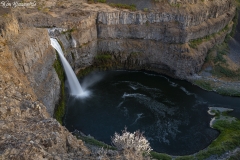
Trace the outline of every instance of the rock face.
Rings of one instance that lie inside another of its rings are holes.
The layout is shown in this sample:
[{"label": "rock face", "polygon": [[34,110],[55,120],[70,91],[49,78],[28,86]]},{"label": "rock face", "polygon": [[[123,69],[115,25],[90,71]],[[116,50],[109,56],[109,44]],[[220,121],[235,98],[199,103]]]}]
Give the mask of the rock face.
[{"label": "rock face", "polygon": [[[47,79],[50,82],[58,83],[58,77],[54,77],[57,79],[52,80],[54,70],[50,67],[44,70],[46,59],[42,57],[48,53],[48,58],[51,58],[51,52],[54,60],[54,53],[47,41],[41,43],[41,39],[38,39],[40,43],[32,42],[36,46],[34,48],[24,42],[35,39],[37,41],[35,36],[40,36],[45,31],[39,31],[38,29],[27,32],[20,31],[15,24],[9,23],[8,30],[11,25],[13,27],[11,38],[16,38],[14,42],[10,43],[4,39],[8,32],[4,32],[0,37],[1,54],[0,63],[0,68],[1,72],[0,77],[0,151],[0,159],[88,159],[89,151],[84,145],[82,141],[78,140],[55,120],[51,118],[46,108],[42,103],[38,101],[47,91],[40,92]],[[54,92],[59,92],[55,86],[47,86]],[[57,99],[57,95],[52,95],[50,91],[48,95]],[[20,38],[24,40],[20,45],[18,39]],[[52,65],[51,59],[46,65]],[[38,83],[40,88],[35,87]],[[23,39],[28,37],[27,41]],[[41,59],[43,60],[40,66]],[[50,102],[53,104],[56,102]]]},{"label": "rock face", "polygon": [[[235,13],[235,8],[232,0],[198,1],[184,0],[182,7],[175,7],[165,3],[161,9],[147,12],[122,10],[115,9],[103,4],[87,4],[80,1],[73,0],[58,3],[58,1],[46,2],[46,7],[50,11],[42,13],[35,9],[22,10],[18,8],[12,10],[11,14],[1,17],[0,22],[0,144],[0,159],[95,159],[100,156],[92,154],[81,141],[72,136],[68,131],[55,120],[51,118],[60,93],[60,82],[53,66],[56,57],[56,53],[50,44],[47,28],[58,27],[52,35],[60,41],[67,58],[76,71],[92,65],[96,56],[100,54],[110,54],[113,60],[123,68],[134,69],[145,69],[152,70],[180,78],[185,79],[190,75],[197,73],[201,67],[209,49],[215,45],[222,42],[231,28],[231,21]],[[110,158],[115,159],[128,159],[121,154]],[[196,39],[200,39],[195,47],[190,46]],[[178,1],[170,1],[175,4]]]},{"label": "rock face", "polygon": [[[184,8],[180,8],[170,12],[166,8],[166,11],[143,12],[116,11],[112,12],[99,12],[97,19],[98,35],[98,53],[112,53],[119,58],[120,56],[122,62],[128,62],[124,64],[126,68],[131,68],[136,65],[140,68],[154,70],[160,72],[168,73],[170,75],[185,79],[189,76],[196,73],[200,70],[206,56],[207,50],[213,46],[214,44],[221,43],[227,33],[221,32],[221,36],[216,36],[204,45],[205,51],[204,53],[202,46],[197,50],[192,48],[188,45],[190,41],[203,38],[221,31],[225,27],[230,23],[235,13],[235,8],[232,1],[219,1],[219,4],[214,5],[212,2],[207,3],[208,5],[204,6],[200,9],[195,6],[187,10]],[[131,66],[125,65],[130,63],[129,58],[132,62]],[[136,55],[132,56],[132,53],[139,53]],[[195,8],[195,12],[190,11]],[[120,55],[125,52],[124,56]]]},{"label": "rock face", "polygon": [[9,43],[9,48],[11,52],[15,67],[19,70],[18,71],[23,73],[27,76],[31,86],[39,101],[41,101],[47,108],[48,113],[52,116],[54,111],[54,107],[58,100],[60,87],[60,83],[56,73],[52,66],[55,59],[55,53],[51,46],[50,47],[49,37],[46,29],[38,29],[34,28],[21,30],[17,21],[14,16],[10,22],[6,23],[4,28],[6,28],[5,32],[3,31],[4,36]]},{"label": "rock face", "polygon": [[[232,0],[218,0],[214,1],[180,1],[176,3],[181,3],[181,7],[175,7],[168,4],[159,2],[154,9],[147,12],[139,11],[131,12],[133,11],[115,9],[103,4],[96,4],[90,5],[83,3],[77,7],[73,5],[68,7],[61,6],[65,9],[54,8],[47,14],[35,14],[23,13],[17,18],[21,26],[33,27],[56,27],[65,29],[65,31],[61,31],[55,36],[60,40],[65,51],[66,56],[75,70],[77,71],[88,66],[92,65],[97,54],[112,53],[112,59],[117,61],[122,64],[122,68],[141,69],[153,70],[159,72],[183,79],[200,71],[209,48],[223,41],[224,37],[231,28],[231,22],[235,14],[235,7]],[[189,45],[197,39],[202,40],[202,44],[194,48]],[[203,39],[207,37],[207,41]],[[177,2],[170,2],[172,4]]]},{"label": "rock face", "polygon": [[[161,11],[155,10],[147,12],[139,11],[133,12],[125,10],[108,9],[103,9],[98,5],[92,14],[91,9],[87,5],[84,9],[84,14],[80,14],[76,11],[69,13],[73,19],[78,16],[80,20],[65,24],[61,23],[56,24],[57,27],[63,27],[68,26],[68,31],[63,34],[59,34],[58,39],[62,42],[67,54],[68,59],[76,71],[94,63],[94,57],[98,54],[111,54],[113,60],[122,64],[122,68],[141,69],[153,70],[159,72],[183,79],[196,73],[200,70],[209,49],[216,44],[222,43],[228,31],[231,30],[231,21],[235,14],[235,8],[232,1],[226,0],[214,2],[210,1],[202,2],[197,1],[191,5],[184,1],[183,6],[178,8],[165,5]],[[189,45],[197,39],[201,40],[202,44],[194,48]],[[76,41],[75,46],[71,45],[72,41]],[[203,39],[207,37],[207,41]]]}]

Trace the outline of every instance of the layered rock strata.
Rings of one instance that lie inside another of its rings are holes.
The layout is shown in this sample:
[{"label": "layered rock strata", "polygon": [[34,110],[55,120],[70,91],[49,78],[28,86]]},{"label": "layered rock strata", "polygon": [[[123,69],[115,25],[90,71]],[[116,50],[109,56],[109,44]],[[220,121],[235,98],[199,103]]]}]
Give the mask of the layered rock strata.
[{"label": "layered rock strata", "polygon": [[[200,70],[209,49],[213,46],[222,42],[227,32],[231,30],[231,21],[235,14],[235,9],[233,1],[226,0],[224,1],[205,1],[207,2],[198,1],[194,5],[186,4],[181,7],[166,6],[161,11],[156,9],[148,12],[138,11],[134,12],[126,10],[120,10],[108,8],[102,9],[103,5],[96,4],[96,9],[92,12],[92,8],[88,6],[83,7],[84,13],[76,11],[66,14],[75,20],[69,23],[58,22],[54,26],[66,28],[70,31],[58,36],[68,54],[67,57],[76,71],[94,63],[94,57],[98,54],[112,54],[112,60],[120,62],[123,68],[140,69],[146,69],[153,70],[183,79],[196,73]],[[200,49],[190,47],[189,44],[196,39],[203,40],[201,44],[208,44],[206,45],[199,45]],[[79,21],[76,21],[76,16],[79,17]],[[75,47],[71,44],[75,41]],[[207,36],[209,40],[204,40]]]}]

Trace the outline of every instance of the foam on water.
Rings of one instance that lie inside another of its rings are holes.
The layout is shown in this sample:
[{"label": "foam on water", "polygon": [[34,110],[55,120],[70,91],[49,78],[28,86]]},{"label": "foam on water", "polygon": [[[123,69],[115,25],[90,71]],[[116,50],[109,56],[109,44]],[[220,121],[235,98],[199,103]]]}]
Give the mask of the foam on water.
[{"label": "foam on water", "polygon": [[190,96],[192,95],[196,97],[196,94],[190,92],[183,87],[180,87],[181,90],[186,94]]},{"label": "foam on water", "polygon": [[117,107],[118,108],[122,107],[120,106],[125,102],[123,101],[119,103]]},{"label": "foam on water", "polygon": [[[176,113],[176,108],[171,108],[162,103],[155,100],[143,94],[138,93],[134,93],[128,94],[130,93],[124,93],[122,97],[123,98],[135,98],[139,103],[144,105],[145,106],[149,109],[150,109],[152,113],[153,113],[156,120],[156,122],[144,129],[147,130],[152,130],[154,133],[154,137],[149,137],[155,139],[156,139],[160,142],[170,145],[169,138],[174,139],[175,139],[177,134],[180,132],[178,128],[179,126],[182,122],[177,120],[169,120],[163,121],[159,119],[162,119],[163,117],[167,118],[167,115],[174,115],[175,111]],[[130,125],[132,125],[136,124],[138,120],[144,117],[142,113],[138,114],[136,120]]]},{"label": "foam on water", "polygon": [[142,117],[143,113],[139,113],[141,114],[137,114],[137,118],[135,120],[131,125],[132,125],[136,124],[139,119],[144,118],[144,117],[143,115]]}]

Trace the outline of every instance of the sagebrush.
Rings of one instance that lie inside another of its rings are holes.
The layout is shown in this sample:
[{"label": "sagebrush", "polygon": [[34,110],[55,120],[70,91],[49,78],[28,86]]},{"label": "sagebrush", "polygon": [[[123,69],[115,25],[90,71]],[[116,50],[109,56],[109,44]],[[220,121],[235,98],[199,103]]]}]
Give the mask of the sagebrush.
[{"label": "sagebrush", "polygon": [[119,150],[130,150],[136,152],[136,154],[150,154],[151,149],[150,144],[146,138],[142,135],[144,134],[139,131],[137,131],[133,133],[128,132],[126,128],[122,131],[122,135],[115,133],[113,137],[112,138],[112,142],[115,147]]}]

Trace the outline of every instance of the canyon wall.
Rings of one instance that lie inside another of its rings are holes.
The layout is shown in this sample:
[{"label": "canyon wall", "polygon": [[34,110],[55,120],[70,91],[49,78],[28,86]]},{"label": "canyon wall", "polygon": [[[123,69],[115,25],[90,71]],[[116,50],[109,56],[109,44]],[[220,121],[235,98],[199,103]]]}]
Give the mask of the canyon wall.
[{"label": "canyon wall", "polygon": [[21,29],[18,22],[14,16],[7,22],[8,23],[3,24],[2,31],[3,38],[8,42],[9,48],[12,54],[12,58],[14,62],[14,66],[16,67],[18,71],[26,75],[27,76],[31,86],[39,101],[41,101],[47,108],[48,113],[53,116],[54,111],[54,107],[58,100],[60,87],[60,83],[57,75],[53,67],[53,63],[55,59],[55,52],[50,45],[50,42],[47,30],[45,29],[39,29],[35,28],[27,29]]},{"label": "canyon wall", "polygon": [[[130,69],[141,69],[152,70],[182,79],[187,79],[187,77],[199,72],[204,62],[208,50],[215,45],[223,42],[225,36],[231,29],[231,22],[235,14],[236,7],[234,5],[234,1],[230,0],[216,0],[214,1],[195,1],[191,3],[187,1],[181,1],[181,7],[176,7],[164,3],[162,9],[155,9],[144,12],[140,10],[136,11],[122,10],[112,8],[104,4],[91,4],[93,5],[83,4],[78,8],[72,6],[61,12],[58,10],[53,11],[49,14],[25,14],[18,17],[19,22],[22,26],[35,27],[53,27],[65,29],[60,31],[53,36],[58,38],[62,45],[65,51],[65,55],[76,72],[94,63],[94,57],[99,54],[112,54],[112,60],[121,65],[121,68]],[[197,47],[192,47],[190,44],[197,40],[202,41]],[[54,17],[50,15],[59,15]]]},{"label": "canyon wall", "polygon": [[[98,13],[97,21],[98,37],[98,53],[112,53],[115,57],[122,62],[128,62],[124,64],[126,68],[135,68],[132,66],[136,66],[139,68],[153,70],[183,79],[187,79],[187,77],[196,73],[200,70],[209,49],[214,45],[223,42],[226,32],[221,32],[225,27],[231,29],[230,23],[235,14],[235,8],[232,1],[214,1],[200,8],[195,5],[189,6],[189,11],[185,8],[176,8],[170,12],[165,11],[161,12],[156,11],[150,12],[140,12],[118,11],[107,12],[103,11]],[[189,44],[196,39],[200,39],[216,33],[222,35],[213,37],[207,41],[203,41],[203,45],[199,45],[200,48],[196,49],[190,47]]]},{"label": "canyon wall", "polygon": [[[72,64],[76,71],[94,63],[94,57],[98,54],[112,54],[112,60],[119,64],[126,69],[141,69],[152,70],[182,79],[187,79],[187,77],[199,72],[209,49],[215,45],[223,42],[225,36],[231,29],[231,22],[235,14],[235,7],[232,1],[227,0],[221,1],[215,1],[205,2],[205,5],[200,6],[202,2],[199,2],[193,5],[188,5],[184,7],[178,7],[166,6],[166,9],[160,12],[155,10],[146,12],[140,11],[133,12],[125,10],[119,10],[113,9],[103,10],[99,9],[94,13],[74,24],[72,23],[70,29],[73,31],[58,36],[60,40],[71,55],[68,55],[68,59]],[[76,47],[66,44],[63,37],[70,37],[71,41],[76,39]],[[189,45],[197,39],[203,42],[195,48]]]},{"label": "canyon wall", "polygon": [[56,54],[49,42],[49,37],[46,29],[26,28],[20,28],[14,15],[10,15],[5,19],[1,19],[0,22],[1,29],[0,36],[0,97],[0,159],[80,159],[88,159],[90,152],[84,145],[82,141],[77,139],[77,138],[67,131],[65,127],[61,126],[55,119],[51,118],[50,113],[52,116],[54,107],[59,95],[59,81],[55,71],[52,66]]}]

